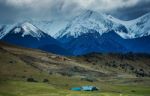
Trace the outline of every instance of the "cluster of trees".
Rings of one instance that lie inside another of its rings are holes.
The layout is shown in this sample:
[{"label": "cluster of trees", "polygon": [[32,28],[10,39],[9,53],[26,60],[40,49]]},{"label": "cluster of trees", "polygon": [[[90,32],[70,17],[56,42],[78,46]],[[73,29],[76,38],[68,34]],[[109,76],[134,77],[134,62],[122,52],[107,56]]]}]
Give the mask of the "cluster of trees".
[{"label": "cluster of trees", "polygon": [[114,54],[118,56],[118,58],[120,58],[122,60],[127,59],[125,60],[130,60],[134,61],[140,58],[145,58],[143,57],[148,58],[150,58],[150,54],[142,53],[136,53],[128,52],[130,53],[122,54]]},{"label": "cluster of trees", "polygon": [[[140,53],[134,53],[130,52],[128,53],[110,53],[106,54],[108,53],[104,54],[90,54],[86,56],[85,57],[85,61],[91,64],[93,64],[93,66],[95,65],[99,65],[99,67],[116,68],[120,70],[134,74],[138,77],[150,77],[150,72],[149,72],[145,69],[144,68],[137,65],[131,64],[123,61],[127,61],[136,62],[138,60],[144,60],[150,58],[150,54]],[[107,61],[107,57],[110,58],[114,58],[114,60],[110,61],[109,62],[109,58]],[[122,62],[120,62],[116,61],[118,60]],[[100,63],[102,62],[107,62],[105,63]],[[150,65],[146,64],[149,66],[150,66]]]},{"label": "cluster of trees", "polygon": [[147,76],[150,77],[150,75],[146,73],[143,69],[138,69],[140,70],[136,70],[134,71],[137,77],[143,77]]},{"label": "cluster of trees", "polygon": [[105,63],[105,66],[116,68],[120,68],[124,70],[126,72],[133,72],[131,73],[136,74],[137,77],[147,77],[145,76],[149,77],[150,75],[150,74],[145,72],[144,69],[140,68],[142,69],[139,69],[135,67],[130,64],[125,63],[127,64],[118,64],[114,61],[111,62],[109,62]]},{"label": "cluster of trees", "polygon": [[[27,82],[39,82],[37,80],[31,77],[29,78],[27,78]],[[43,79],[44,84],[45,83],[48,83],[50,81],[47,79]]]}]

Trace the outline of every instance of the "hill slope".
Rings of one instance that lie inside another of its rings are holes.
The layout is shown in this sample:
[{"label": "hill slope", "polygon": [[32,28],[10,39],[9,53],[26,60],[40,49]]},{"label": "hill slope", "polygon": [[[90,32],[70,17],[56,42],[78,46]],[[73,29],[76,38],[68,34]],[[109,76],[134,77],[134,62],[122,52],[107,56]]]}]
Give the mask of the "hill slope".
[{"label": "hill slope", "polygon": [[2,78],[7,77],[12,78],[15,74],[16,78],[17,76],[20,77],[24,76],[24,77],[28,76],[32,76],[35,74],[40,74],[40,72],[44,72],[46,74],[58,74],[62,75],[71,76],[79,75],[79,76],[91,74],[92,75],[105,76],[109,75],[99,71],[95,71],[95,69],[93,69],[85,65],[83,65],[72,60],[66,57],[61,56],[52,54],[37,50],[21,48],[22,47],[17,47],[13,45],[11,45],[4,43],[1,42],[0,45],[1,45],[0,50],[0,61],[4,63],[2,63],[0,69],[1,67],[0,73]]},{"label": "hill slope", "polygon": [[[80,96],[81,94],[84,96],[102,96],[100,95],[107,96],[120,96],[120,94],[123,96],[149,96],[149,77],[148,79],[150,66],[149,64],[150,60],[150,55],[142,54],[100,54],[94,53],[83,56],[77,57],[66,57],[53,54],[33,49],[28,49],[11,45],[0,41],[0,96],[21,96],[36,96],[55,96],[53,95],[60,96],[73,96],[75,95]],[[100,91],[94,92],[75,92],[68,89],[75,87],[83,86],[84,85],[92,85],[100,88]]]},{"label": "hill slope", "polygon": [[[44,52],[39,50],[27,49],[19,47],[18,47],[1,42],[0,43],[0,61],[4,63],[1,64],[1,70],[0,74],[5,77],[10,77],[15,75],[22,76],[32,76],[32,74],[36,74],[42,72],[49,74],[57,74],[69,76],[80,76],[89,77],[87,76],[94,77],[96,76],[101,77],[109,77],[107,76],[117,77],[122,74],[129,76],[134,77],[140,73],[138,72],[144,72],[143,75],[139,75],[142,76],[149,76],[149,68],[150,56],[148,55],[136,55],[124,54],[126,55],[120,54],[113,55],[109,54],[97,54],[89,55],[78,57],[66,57],[53,54]],[[126,67],[128,71],[124,71]],[[111,58],[109,59],[106,58]],[[121,67],[124,66],[123,68]]]}]

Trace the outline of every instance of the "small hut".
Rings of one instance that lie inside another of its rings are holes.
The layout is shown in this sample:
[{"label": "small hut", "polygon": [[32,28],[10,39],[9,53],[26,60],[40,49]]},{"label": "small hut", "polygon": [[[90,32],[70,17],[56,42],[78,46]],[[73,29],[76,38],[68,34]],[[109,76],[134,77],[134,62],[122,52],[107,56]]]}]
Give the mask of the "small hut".
[{"label": "small hut", "polygon": [[99,89],[94,86],[82,86],[80,87],[75,87],[70,89],[73,91],[97,91]]},{"label": "small hut", "polygon": [[70,89],[73,91],[81,91],[82,90],[81,87],[75,87]]},{"label": "small hut", "polygon": [[83,91],[94,91],[99,90],[94,86],[83,86],[81,87]]}]

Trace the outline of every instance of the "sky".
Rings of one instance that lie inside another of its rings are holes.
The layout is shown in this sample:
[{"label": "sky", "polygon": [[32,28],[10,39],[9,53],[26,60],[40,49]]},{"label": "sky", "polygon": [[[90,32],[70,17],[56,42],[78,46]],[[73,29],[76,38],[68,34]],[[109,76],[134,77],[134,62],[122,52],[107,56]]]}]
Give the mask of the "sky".
[{"label": "sky", "polygon": [[75,16],[79,15],[82,12],[86,10],[92,10],[109,14],[117,18],[124,20],[129,20],[134,19],[147,13],[150,12],[150,0],[0,0],[0,23],[12,23],[24,20],[39,20],[37,21],[44,20],[67,20],[71,19]]}]

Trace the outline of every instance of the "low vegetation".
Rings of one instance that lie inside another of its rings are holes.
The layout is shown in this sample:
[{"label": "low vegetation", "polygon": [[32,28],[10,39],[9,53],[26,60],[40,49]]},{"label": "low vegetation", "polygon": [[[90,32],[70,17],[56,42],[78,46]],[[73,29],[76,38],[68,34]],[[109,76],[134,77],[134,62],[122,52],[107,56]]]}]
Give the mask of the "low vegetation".
[{"label": "low vegetation", "polygon": [[[56,55],[38,50],[28,49],[15,46],[0,42],[0,63],[1,67],[0,68],[0,96],[149,96],[150,92],[150,77],[149,79],[150,73],[149,71],[150,67],[150,56],[147,54],[135,54],[131,53],[125,54],[99,54],[95,53],[77,57],[67,57]],[[75,91],[71,91],[70,88],[74,87],[83,86],[85,85],[92,85],[97,87],[101,90],[95,92]]]}]

